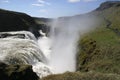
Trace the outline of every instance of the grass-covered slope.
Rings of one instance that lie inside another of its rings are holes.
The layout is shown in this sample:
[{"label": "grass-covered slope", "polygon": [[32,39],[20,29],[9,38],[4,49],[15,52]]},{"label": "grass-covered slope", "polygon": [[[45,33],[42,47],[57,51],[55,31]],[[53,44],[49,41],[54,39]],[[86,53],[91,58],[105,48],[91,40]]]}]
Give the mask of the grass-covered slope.
[{"label": "grass-covered slope", "polygon": [[[42,79],[43,80],[120,80],[120,3],[119,1],[115,2],[116,1],[112,1],[108,2],[102,3],[100,7],[93,11],[84,15],[82,15],[82,18],[87,15],[91,17],[95,17],[100,20],[100,22],[96,27],[95,29],[87,33],[81,36],[78,42],[77,63],[77,72],[73,72],[73,73],[68,72],[63,74],[53,75],[51,75]],[[77,15],[73,17],[81,18],[81,16]]]},{"label": "grass-covered slope", "polygon": [[[93,31],[86,34],[80,39],[79,44],[79,49],[77,59],[77,70],[80,71],[86,72],[91,71],[101,72],[106,73],[113,73],[120,74],[120,41],[120,2],[108,2],[104,3],[97,9],[93,12],[95,14],[99,17],[97,18],[101,17],[102,21],[100,25],[97,25],[97,28]],[[106,6],[110,6],[108,7],[106,7]],[[104,9],[104,5],[105,7]]]},{"label": "grass-covered slope", "polygon": [[42,79],[43,80],[120,80],[120,75],[114,74],[105,74],[93,72],[84,73],[78,72],[70,73],[72,72],[67,72],[63,74],[51,75]]}]

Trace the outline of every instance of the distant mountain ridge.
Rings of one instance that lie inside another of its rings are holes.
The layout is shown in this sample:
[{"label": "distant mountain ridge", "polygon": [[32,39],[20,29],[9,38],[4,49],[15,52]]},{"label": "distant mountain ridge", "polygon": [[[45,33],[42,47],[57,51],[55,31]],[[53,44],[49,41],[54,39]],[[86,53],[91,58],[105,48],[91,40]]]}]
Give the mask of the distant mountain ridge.
[{"label": "distant mountain ridge", "polygon": [[102,3],[99,8],[95,9],[98,10],[103,10],[113,7],[120,7],[120,1],[108,1],[103,3]]}]

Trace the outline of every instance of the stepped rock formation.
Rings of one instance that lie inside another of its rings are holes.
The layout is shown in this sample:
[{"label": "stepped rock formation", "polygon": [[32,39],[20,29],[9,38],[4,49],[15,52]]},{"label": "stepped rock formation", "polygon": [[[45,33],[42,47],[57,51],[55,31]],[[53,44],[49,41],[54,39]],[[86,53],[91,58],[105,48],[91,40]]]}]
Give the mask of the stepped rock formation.
[{"label": "stepped rock formation", "polygon": [[[1,43],[0,47],[1,55],[5,55],[4,56],[4,57],[2,56],[0,57],[3,57],[4,60],[8,59],[6,60],[11,61],[10,64],[19,63],[20,60],[20,63],[26,63],[30,64],[30,63],[32,64],[36,61],[43,61],[45,58],[43,54],[40,50],[37,44],[34,40],[35,39],[36,39],[32,34],[32,33],[27,32],[23,31],[21,32],[4,32],[0,33],[1,38],[0,39],[0,45]],[[21,58],[22,57],[24,58]]]},{"label": "stepped rock formation", "polygon": [[[0,35],[0,61],[1,61],[7,64],[12,66],[14,71],[14,68],[16,69],[17,64],[18,66],[17,71],[14,72],[16,72],[20,71],[19,70],[19,66],[21,67],[25,65],[32,65],[33,67],[33,72],[34,70],[40,78],[41,77],[51,74],[52,74],[52,73],[49,67],[47,66],[46,65],[47,60],[46,58],[39,48],[38,44],[37,46],[37,41],[33,34],[29,32],[25,31],[18,31],[16,32],[1,32]],[[7,72],[6,68],[5,68],[2,67],[3,68],[1,69],[5,69],[6,74],[9,70]],[[30,69],[32,68],[32,67],[29,67],[31,68],[27,68]],[[17,73],[15,75],[16,77]],[[3,65],[0,66],[1,67]],[[27,75],[26,73],[25,75]],[[18,76],[20,76],[19,74]],[[13,76],[14,78],[14,75]]]}]

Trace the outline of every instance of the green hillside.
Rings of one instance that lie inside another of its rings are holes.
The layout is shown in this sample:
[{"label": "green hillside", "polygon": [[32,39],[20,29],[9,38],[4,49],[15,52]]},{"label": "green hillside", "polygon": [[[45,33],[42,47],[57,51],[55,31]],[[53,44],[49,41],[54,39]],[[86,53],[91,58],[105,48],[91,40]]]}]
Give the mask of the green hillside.
[{"label": "green hillside", "polygon": [[[100,25],[99,24],[95,30],[84,35],[82,39],[79,42],[79,48],[77,66],[78,64],[77,69],[78,71],[82,71],[86,72],[90,71],[94,71],[106,73],[115,73],[120,74],[120,56],[120,24],[120,6],[117,5],[120,5],[120,2],[113,2],[115,3],[106,2],[101,5],[100,8],[96,9],[93,13],[95,14],[102,19],[102,21]],[[100,9],[103,8],[103,6],[109,6],[110,3],[112,7],[109,7],[105,9]]]},{"label": "green hillside", "polygon": [[77,62],[77,64],[76,69],[77,67],[77,72],[72,72],[74,73],[69,72],[63,73],[65,74],[51,75],[42,79],[43,80],[120,80],[120,1],[109,1],[100,5],[100,7],[93,11],[89,13],[81,15],[73,16],[79,18],[87,16],[95,17],[100,20],[99,26],[98,24],[95,29],[83,35],[82,36],[78,42]]}]

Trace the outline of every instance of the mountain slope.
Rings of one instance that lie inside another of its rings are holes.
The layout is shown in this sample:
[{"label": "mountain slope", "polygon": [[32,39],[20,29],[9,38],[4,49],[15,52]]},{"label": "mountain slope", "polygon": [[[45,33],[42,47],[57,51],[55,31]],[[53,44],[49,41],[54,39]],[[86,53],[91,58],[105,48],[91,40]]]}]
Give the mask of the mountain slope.
[{"label": "mountain slope", "polygon": [[[78,67],[77,65],[78,70],[83,71],[96,71],[106,73],[115,73],[120,74],[120,68],[119,70],[120,65],[117,63],[120,63],[120,54],[119,56],[120,49],[119,51],[120,44],[119,46],[120,40],[120,6],[117,5],[120,5],[120,2],[105,2],[97,9],[93,12],[91,12],[95,14],[102,19],[102,21],[100,25],[96,25],[98,26],[95,30],[90,32],[83,36],[83,37],[79,42],[79,49],[80,47],[78,54],[79,52],[78,61]],[[106,7],[107,6],[109,7]]]},{"label": "mountain slope", "polygon": [[33,19],[28,15],[23,13],[21,13],[10,11],[0,9],[0,32],[11,31],[27,30],[29,30],[29,28],[31,28],[34,24],[35,26],[35,23]]},{"label": "mountain slope", "polygon": [[[30,31],[37,37],[41,36],[41,34],[39,34],[39,30],[44,30],[44,32],[47,32],[48,26],[47,25],[39,24],[35,21],[36,19],[24,13],[17,12],[11,11],[0,9],[0,32],[13,31],[22,31],[23,30]],[[44,19],[40,19],[41,21]]]}]

